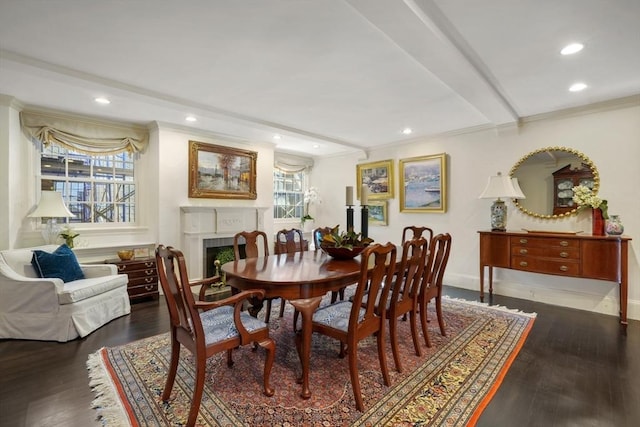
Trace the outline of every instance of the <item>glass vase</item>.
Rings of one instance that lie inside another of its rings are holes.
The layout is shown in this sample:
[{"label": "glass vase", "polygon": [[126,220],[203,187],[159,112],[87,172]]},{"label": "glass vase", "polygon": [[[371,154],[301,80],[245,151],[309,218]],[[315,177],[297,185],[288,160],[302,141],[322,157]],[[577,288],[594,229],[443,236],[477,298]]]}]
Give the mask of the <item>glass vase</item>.
[{"label": "glass vase", "polygon": [[605,230],[608,235],[621,235],[624,231],[624,227],[619,216],[620,215],[610,215],[609,219],[606,222]]},{"label": "glass vase", "polygon": [[592,235],[597,236],[605,236],[605,221],[603,217],[602,210],[598,208],[594,208],[592,211]]}]

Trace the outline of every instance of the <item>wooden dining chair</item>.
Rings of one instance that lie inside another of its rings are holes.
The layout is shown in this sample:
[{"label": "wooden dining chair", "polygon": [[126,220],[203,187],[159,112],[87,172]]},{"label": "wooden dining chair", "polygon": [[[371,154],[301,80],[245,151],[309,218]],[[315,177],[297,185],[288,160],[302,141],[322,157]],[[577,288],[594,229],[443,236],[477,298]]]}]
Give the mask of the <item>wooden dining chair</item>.
[{"label": "wooden dining chair", "polygon": [[435,299],[437,317],[440,329],[441,335],[446,336],[444,320],[442,314],[441,300],[442,292],[442,284],[445,271],[449,258],[451,246],[451,237],[449,233],[436,235],[430,242],[428,260],[424,269],[418,299],[418,307],[420,314],[421,324],[426,345],[431,347],[427,325],[427,304],[433,299]]},{"label": "wooden dining chair", "polygon": [[[235,259],[252,258],[257,258],[261,256],[268,256],[269,252],[268,241],[266,233],[258,230],[252,231],[244,231],[236,233],[234,236],[233,246]],[[266,303],[265,322],[269,323],[272,305],[272,298],[266,298]],[[241,251],[241,246],[244,241],[244,251],[245,255],[243,258]],[[284,304],[284,300],[281,307],[281,311],[283,311],[282,307]],[[234,286],[232,282],[230,286]]]},{"label": "wooden dining chair", "polygon": [[[369,245],[361,254],[361,268],[358,281],[353,300],[340,301],[334,304],[319,307],[312,316],[312,331],[331,337],[340,341],[340,356],[344,357],[346,345],[351,382],[357,409],[362,412],[364,408],[359,379],[357,354],[358,342],[372,335],[376,335],[379,362],[385,386],[390,386],[390,381],[385,352],[385,310],[376,306],[376,300],[386,301],[391,287],[395,269],[396,257],[396,247],[393,243]],[[301,348],[301,334],[296,334],[296,342],[299,353]],[[363,305],[364,294],[368,294],[367,303]]]},{"label": "wooden dining chair", "polygon": [[[169,400],[177,372],[181,345],[193,354],[195,361],[195,382],[193,396],[186,426],[194,426],[196,421],[203,393],[207,359],[215,354],[227,350],[227,366],[233,366],[232,349],[252,342],[266,349],[266,354],[263,377],[263,393],[267,396],[272,396],[275,390],[268,385],[275,354],[275,342],[269,335],[268,324],[240,310],[244,301],[252,297],[260,298],[264,296],[264,290],[251,290],[243,291],[224,299],[210,302],[195,301],[190,286],[201,285],[202,280],[189,283],[185,260],[181,251],[161,245],[156,248],[156,258],[160,282],[165,296],[170,317],[171,360],[162,399],[165,403]],[[187,382],[191,379],[185,378]]]},{"label": "wooden dining chair", "polygon": [[409,315],[411,333],[416,355],[421,356],[417,326],[417,319],[419,315],[418,304],[418,299],[422,277],[426,262],[429,244],[425,238],[421,238],[407,240],[403,244],[401,259],[395,280],[392,286],[391,295],[386,306],[386,316],[389,322],[390,340],[395,365],[398,372],[403,372],[399,354],[397,325],[398,327],[398,317]]},{"label": "wooden dining chair", "polygon": [[[314,245],[315,250],[317,251],[321,250],[321,243],[324,236],[332,232],[332,227],[319,227],[313,230],[312,234]],[[331,292],[331,304],[335,303],[339,299],[344,301],[345,290],[345,286],[339,290]]]},{"label": "wooden dining chair", "polygon": [[422,237],[425,233],[429,236],[424,238],[427,240],[428,245],[433,237],[433,231],[431,228],[419,226],[408,226],[403,228],[402,241],[403,245],[407,239],[414,239]]},{"label": "wooden dining chair", "polygon": [[[275,254],[283,254],[300,252],[304,252],[308,247],[305,241],[302,230],[294,228],[290,229],[285,229],[279,230],[276,234],[276,239],[274,245]],[[286,303],[286,300],[282,299],[279,313],[279,317],[283,317]],[[298,315],[294,315],[294,331],[297,320]]]}]

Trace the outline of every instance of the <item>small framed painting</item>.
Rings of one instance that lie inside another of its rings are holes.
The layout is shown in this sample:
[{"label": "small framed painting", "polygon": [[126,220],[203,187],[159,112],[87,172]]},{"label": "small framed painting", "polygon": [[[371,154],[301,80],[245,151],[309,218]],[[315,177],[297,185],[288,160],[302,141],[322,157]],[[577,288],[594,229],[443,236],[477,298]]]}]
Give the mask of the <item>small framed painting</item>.
[{"label": "small framed painting", "polygon": [[256,184],[256,173],[257,153],[251,151],[193,141],[189,141],[189,197],[196,198],[241,199],[257,199]]},{"label": "small framed painting", "polygon": [[377,200],[394,198],[393,164],[393,160],[386,160],[370,163],[357,165],[357,198],[361,201],[361,188],[365,186],[368,190],[368,200]]},{"label": "small framed painting", "polygon": [[385,199],[380,201],[370,201],[368,207],[368,211],[369,225],[376,226],[388,226],[388,221],[387,202]]},{"label": "small framed painting", "polygon": [[403,159],[399,160],[400,191],[400,212],[421,212],[442,213],[446,212],[446,196],[447,184],[446,180],[447,176],[446,171],[446,153]]}]

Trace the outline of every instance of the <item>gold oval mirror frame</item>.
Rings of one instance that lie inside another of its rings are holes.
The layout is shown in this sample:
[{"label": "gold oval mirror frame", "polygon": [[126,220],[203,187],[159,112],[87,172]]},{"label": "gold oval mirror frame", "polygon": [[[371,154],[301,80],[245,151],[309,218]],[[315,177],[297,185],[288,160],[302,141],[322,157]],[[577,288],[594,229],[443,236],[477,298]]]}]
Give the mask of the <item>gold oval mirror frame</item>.
[{"label": "gold oval mirror frame", "polygon": [[[513,201],[520,211],[530,216],[543,219],[555,219],[569,216],[577,213],[577,207],[573,207],[571,196],[564,195],[564,207],[556,207],[561,192],[568,193],[573,185],[582,184],[591,187],[594,193],[597,194],[600,181],[599,174],[595,165],[587,156],[577,150],[565,147],[545,147],[534,151],[522,157],[511,169],[510,176],[517,178],[526,199]],[[570,180],[566,175],[571,175],[575,177],[573,184],[567,184]],[[558,176],[564,176],[561,183],[557,184]],[[554,173],[556,178],[554,183]]]}]

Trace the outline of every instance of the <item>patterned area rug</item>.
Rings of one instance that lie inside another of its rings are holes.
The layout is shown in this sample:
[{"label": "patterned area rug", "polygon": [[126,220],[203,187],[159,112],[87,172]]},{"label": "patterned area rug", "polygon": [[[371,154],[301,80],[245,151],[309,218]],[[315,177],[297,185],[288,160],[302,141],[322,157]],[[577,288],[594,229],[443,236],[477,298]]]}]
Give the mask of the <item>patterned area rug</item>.
[{"label": "patterned area rug", "polygon": [[[249,345],[234,351],[234,367],[227,367],[224,353],[209,359],[207,367],[207,380],[197,423],[202,426],[367,426],[390,425],[423,426],[472,426],[494,394],[525,340],[536,315],[465,301],[444,298],[443,303],[447,337],[441,336],[432,305],[429,312],[432,347],[427,349],[422,340],[422,357],[415,356],[408,322],[399,321],[399,331],[403,373],[397,373],[389,345],[387,350],[391,387],[384,386],[378,363],[375,338],[361,342],[358,350],[360,378],[366,413],[356,411],[349,375],[347,358],[338,359],[339,343],[314,333],[310,377],[312,397],[306,401],[299,397],[300,387],[296,382],[300,366],[294,343],[291,307],[288,303],[284,318],[278,318],[278,304],[274,304],[270,325],[271,335],[277,341],[276,358],[271,376],[271,385],[277,390],[271,399],[261,394],[265,352],[261,349],[254,352]],[[184,426],[190,405],[194,379],[193,359],[188,351],[183,350],[177,377],[169,403],[160,401],[170,357],[168,333],[113,348],[103,348],[90,356],[88,361],[90,384],[97,396],[93,404],[105,426]]]}]

